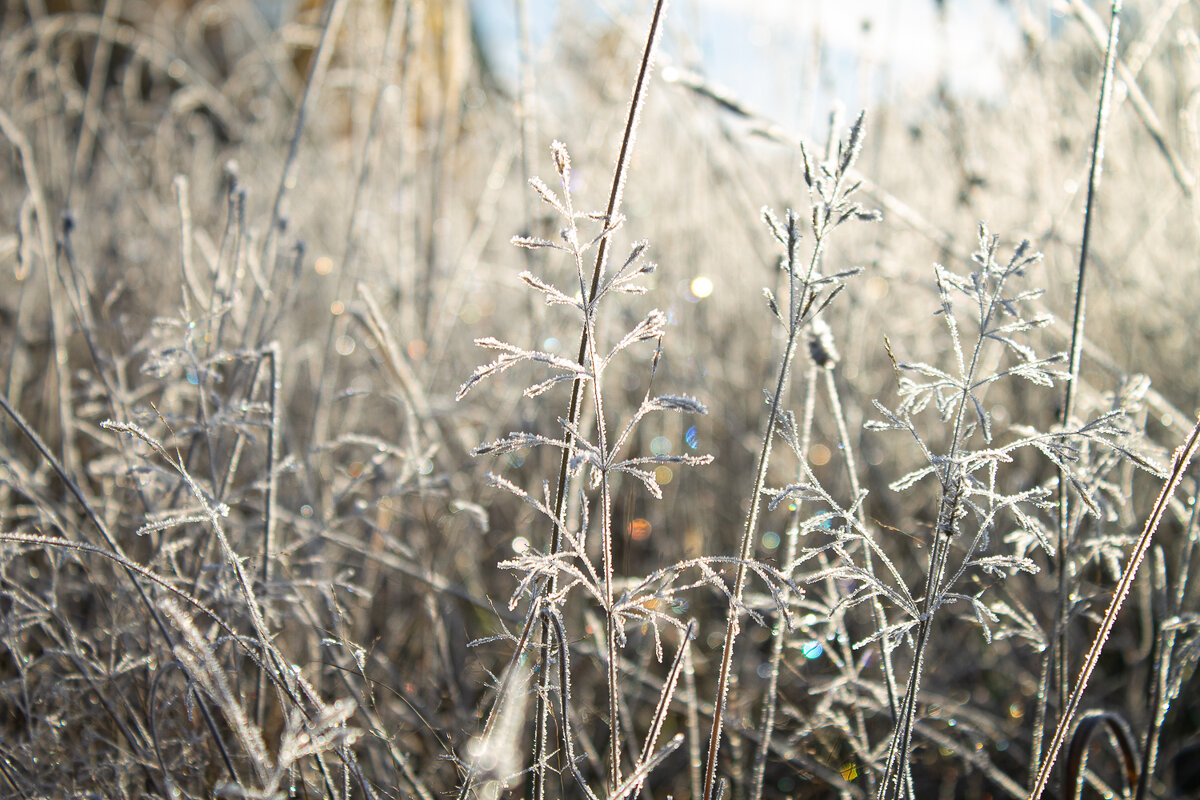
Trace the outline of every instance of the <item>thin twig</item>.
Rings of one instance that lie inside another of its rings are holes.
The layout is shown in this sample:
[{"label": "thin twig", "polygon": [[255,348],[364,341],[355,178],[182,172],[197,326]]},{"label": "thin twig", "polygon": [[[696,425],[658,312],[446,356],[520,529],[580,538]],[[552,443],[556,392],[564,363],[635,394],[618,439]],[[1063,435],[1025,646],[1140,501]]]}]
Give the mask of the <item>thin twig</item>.
[{"label": "thin twig", "polygon": [[[763,700],[760,727],[760,739],[755,757],[749,796],[752,800],[761,798],[767,760],[769,753],[777,708],[779,675],[786,635],[786,627],[780,619],[773,630],[769,677]],[[807,459],[815,408],[817,365],[809,364],[804,383],[804,406],[798,452],[799,459]],[[794,562],[798,548],[801,504],[798,500],[787,532],[782,563],[789,566]]]}]

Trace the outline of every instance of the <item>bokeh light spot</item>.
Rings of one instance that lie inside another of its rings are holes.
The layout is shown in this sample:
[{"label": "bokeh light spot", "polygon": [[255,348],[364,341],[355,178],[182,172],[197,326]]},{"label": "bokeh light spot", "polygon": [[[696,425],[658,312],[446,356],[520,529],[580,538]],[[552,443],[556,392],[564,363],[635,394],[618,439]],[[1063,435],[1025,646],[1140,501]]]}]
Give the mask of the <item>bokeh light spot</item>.
[{"label": "bokeh light spot", "polygon": [[629,523],[628,528],[628,532],[631,538],[635,541],[644,541],[649,538],[652,531],[652,526],[650,522],[643,518],[636,518]]}]

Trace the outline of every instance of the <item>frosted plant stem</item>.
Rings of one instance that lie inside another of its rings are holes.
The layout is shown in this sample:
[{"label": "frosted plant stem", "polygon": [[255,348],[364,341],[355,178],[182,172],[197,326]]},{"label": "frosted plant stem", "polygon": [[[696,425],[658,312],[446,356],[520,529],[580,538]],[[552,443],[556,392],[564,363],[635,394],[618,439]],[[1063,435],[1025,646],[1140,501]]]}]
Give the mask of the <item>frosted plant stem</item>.
[{"label": "frosted plant stem", "polygon": [[792,364],[810,300],[812,278],[823,254],[825,227],[819,227],[815,233],[815,244],[806,275],[802,280],[796,273],[797,217],[789,211],[787,222],[787,265],[790,295],[788,337],[780,365],[761,447],[745,525],[739,550],[739,560],[728,614],[726,634],[722,654],[705,770],[703,800],[714,800],[717,787],[716,778],[720,743],[731,676],[734,645],[740,628],[741,602],[747,575],[747,562],[752,554],[754,538],[758,527],[761,508],[761,496],[765,485],[773,441]]},{"label": "frosted plant stem", "polygon": [[[667,0],[657,0],[629,107],[606,210],[605,222],[610,226],[618,216],[637,127],[650,73],[654,48],[660,33]],[[550,632],[547,624],[543,623],[538,642],[538,650],[543,661],[537,696],[534,749],[534,799],[542,800],[546,797],[546,744],[549,731],[549,714],[550,670],[546,662]],[[574,451],[574,437],[570,430],[577,429],[582,408],[583,380],[577,379],[572,382],[572,391],[566,419],[570,423],[565,434],[567,445],[563,450],[558,473],[553,508],[554,518],[549,553],[552,557],[562,549],[562,528],[566,523],[566,503],[569,465]],[[599,243],[588,293],[588,305],[594,300],[608,259],[609,237],[605,235]],[[577,363],[583,363],[589,351],[589,333],[586,323],[580,335]],[[552,594],[558,585],[556,573],[541,590]],[[615,660],[610,659],[609,670],[616,670]]]},{"label": "frosted plant stem", "polygon": [[[856,461],[832,364],[824,370],[826,387],[839,435],[839,440],[844,456],[853,501],[857,510],[858,521],[864,536],[871,536],[861,498],[862,491],[858,477]],[[885,636],[880,641],[881,667],[884,675],[893,725],[899,718],[899,697],[891,651]],[[876,594],[871,601],[871,609],[876,631],[886,631],[889,625],[884,607]],[[863,566],[870,575],[875,575],[873,546],[863,547]],[[904,774],[908,795],[912,795],[911,770],[906,769]],[[874,773],[868,771],[868,794],[875,792],[872,780]],[[864,726],[860,724],[864,746],[869,745]]]},{"label": "frosted plant stem", "polygon": [[[916,719],[916,705],[920,682],[923,672],[924,658],[931,635],[931,622],[934,610],[934,599],[944,573],[951,538],[937,531],[935,535],[925,587],[925,596],[914,648],[914,659],[906,692],[896,724],[896,733],[890,746],[885,774],[879,789],[879,797],[883,800],[904,796],[912,797],[911,779],[904,777],[903,791],[901,785],[902,776],[907,776],[909,768],[908,752],[911,745],[912,734]],[[943,506],[948,501],[943,493]]]},{"label": "frosted plant stem", "polygon": [[[833,369],[825,369],[825,380],[844,455],[852,496],[857,508],[859,521],[864,536],[869,535],[863,506],[859,500],[861,493],[854,453]],[[880,647],[882,668],[884,673],[890,708],[893,721],[897,719],[899,711],[898,693],[891,653],[886,641],[880,641]],[[887,630],[888,622],[885,611],[877,595],[872,598],[872,611],[877,631]],[[869,574],[874,575],[873,549],[866,546],[863,550],[864,566]]]},{"label": "frosted plant stem", "polygon": [[701,752],[702,748],[699,706],[694,667],[690,646],[685,652],[684,683],[684,696],[686,723],[688,734],[688,762],[689,782],[692,797],[700,798],[702,789],[701,776]]},{"label": "frosted plant stem", "polygon": [[[1060,422],[1066,428],[1074,414],[1083,346],[1086,303],[1085,287],[1090,239],[1094,214],[1095,200],[1099,184],[1104,154],[1105,134],[1116,54],[1121,0],[1114,0],[1112,10],[1091,155],[1076,287],[1067,381]],[[1056,657],[1054,671],[1060,721],[1063,715],[1069,693],[1070,648],[1069,631],[1070,600],[1069,593],[1070,565],[1069,554],[1071,517],[1069,484],[1064,469],[1060,469],[1058,492],[1059,510],[1056,548],[1057,604],[1055,623]],[[1036,773],[1039,765],[1035,762],[1033,768]],[[1039,718],[1046,715],[1039,709]],[[1039,702],[1049,702],[1045,696]]]},{"label": "frosted plant stem", "polygon": [[1031,782],[1039,766],[1045,737],[1049,703],[1047,699],[1054,671],[1055,653],[1057,645],[1052,643],[1051,647],[1045,647],[1042,655],[1036,696],[1037,700],[1032,737],[1030,762],[1031,766],[1030,777]]},{"label": "frosted plant stem", "polygon": [[[654,749],[670,710],[671,701],[677,691],[680,675],[688,658],[691,641],[695,634],[697,626],[696,619],[691,619],[682,634],[679,648],[663,684],[659,702],[642,748],[642,753],[635,765],[635,775],[642,772],[649,763],[653,762],[655,757]],[[677,740],[672,749],[682,742],[683,733],[677,733],[673,740]],[[639,781],[635,792],[641,788],[642,781]]]},{"label": "frosted plant stem", "polygon": [[[72,474],[79,471],[77,452],[73,444],[74,436],[73,400],[70,383],[70,363],[67,345],[68,334],[66,317],[65,298],[60,297],[59,286],[54,274],[57,266],[57,250],[47,194],[40,176],[34,150],[29,140],[4,110],[0,108],[0,133],[10,142],[17,153],[34,208],[49,305],[52,352],[50,357],[54,368],[58,412],[57,421],[61,429],[61,462]],[[19,398],[19,388],[10,383],[7,390],[12,398]]]},{"label": "frosted plant stem", "polygon": [[[753,800],[761,799],[767,758],[769,753],[776,712],[779,671],[786,634],[786,627],[780,619],[773,630],[769,677],[764,697],[760,727],[761,740],[755,756],[749,797]],[[803,476],[803,459],[807,458],[815,405],[815,390],[817,366],[811,365],[805,376],[805,401],[798,457],[802,460],[800,472]],[[798,545],[801,502],[797,500],[787,535],[783,560],[784,567],[789,569],[796,556]]]},{"label": "frosted plant stem", "polygon": [[1039,800],[1047,787],[1052,769],[1077,713],[1085,690],[1126,598],[1131,590],[1139,566],[1153,542],[1153,537],[1191,461],[1200,447],[1200,420],[1198,420],[1185,442],[1175,452],[1171,471],[1159,495],[1126,565],[1084,661],[1070,697],[1057,725],[1043,761],[1035,778],[1028,800]]},{"label": "frosted plant stem", "polygon": [[1148,706],[1150,715],[1145,738],[1145,745],[1141,752],[1134,795],[1135,800],[1146,800],[1157,761],[1161,732],[1170,703],[1167,688],[1176,635],[1175,629],[1164,629],[1163,620],[1169,613],[1178,613],[1177,609],[1168,609],[1166,564],[1161,547],[1156,547],[1154,554],[1154,584],[1152,589],[1156,607],[1153,614],[1154,638],[1152,664],[1153,683]]},{"label": "frosted plant stem", "polygon": [[[606,671],[608,686],[608,701],[610,741],[609,780],[610,790],[615,792],[621,784],[621,746],[619,705],[617,629],[619,621],[614,614],[612,543],[613,528],[610,478],[606,467],[601,470],[600,486],[603,587],[604,591],[606,638]],[[607,458],[609,451],[607,429],[604,413],[602,383],[604,364],[596,347],[595,304],[590,304],[586,313],[585,340],[588,346],[588,359],[592,380],[592,396],[596,422],[597,448]]]},{"label": "frosted plant stem", "polygon": [[[261,355],[269,362],[268,375],[268,403],[270,410],[270,419],[267,434],[266,484],[263,503],[264,524],[260,570],[260,581],[264,596],[268,596],[271,577],[271,560],[277,550],[275,532],[277,517],[275,510],[278,479],[280,411],[279,406],[279,397],[281,385],[281,350],[278,342],[271,342]],[[266,687],[266,664],[270,664],[268,652],[264,648],[262,657],[264,666],[259,669],[256,697],[256,728],[262,729],[265,715]]]},{"label": "frosted plant stem", "polygon": [[[916,715],[917,698],[922,677],[926,651],[931,637],[932,620],[938,606],[951,542],[958,532],[957,521],[962,504],[964,476],[960,462],[962,451],[967,403],[974,385],[985,341],[984,333],[990,329],[993,316],[997,311],[1008,272],[998,278],[985,303],[980,301],[980,334],[975,341],[969,364],[962,366],[962,389],[958,399],[953,431],[944,467],[939,471],[942,490],[933,538],[924,596],[915,639],[913,662],[905,695],[889,750],[887,766],[879,791],[879,800],[888,800],[901,796],[912,796],[911,780],[905,778],[901,794],[901,775],[907,775],[910,766],[908,757]],[[985,272],[982,280],[987,281],[987,273],[991,270],[998,240],[994,237],[985,239],[981,233],[981,248],[986,248],[982,255],[986,260],[982,268]]]},{"label": "frosted plant stem", "polygon": [[[542,619],[546,627],[550,626],[541,613],[542,596],[534,597],[515,648],[503,673],[496,694],[496,698],[484,723],[484,728],[480,738],[479,752],[487,752],[492,745],[492,736],[502,712],[505,699],[511,689],[518,666],[523,663],[535,620]],[[464,778],[457,795],[457,800],[466,800],[470,795],[479,772],[474,756],[472,762],[467,765]]]},{"label": "frosted plant stem", "polygon": [[1165,629],[1164,619],[1181,614],[1190,573],[1190,568],[1198,518],[1195,489],[1189,503],[1191,510],[1184,534],[1175,582],[1175,592],[1170,591],[1165,560],[1158,548],[1157,571],[1161,577],[1161,586],[1154,587],[1160,600],[1155,626],[1157,630],[1154,669],[1155,679],[1151,705],[1151,718],[1146,735],[1137,789],[1135,795],[1136,800],[1146,800],[1156,768],[1161,732],[1171,701],[1171,691],[1167,686],[1175,648],[1176,628]]}]

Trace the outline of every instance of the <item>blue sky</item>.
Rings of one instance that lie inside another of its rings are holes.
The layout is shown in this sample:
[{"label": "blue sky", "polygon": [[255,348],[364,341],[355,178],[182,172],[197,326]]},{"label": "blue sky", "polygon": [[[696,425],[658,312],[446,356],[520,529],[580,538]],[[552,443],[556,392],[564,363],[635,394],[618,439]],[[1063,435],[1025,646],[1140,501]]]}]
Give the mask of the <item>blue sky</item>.
[{"label": "blue sky", "polygon": [[[994,0],[947,0],[945,16],[939,16],[933,0],[705,0],[673,0],[669,7],[663,50],[677,63],[697,70],[755,108],[768,109],[785,123],[806,128],[823,120],[831,104],[857,109],[877,97],[925,99],[944,77],[952,91],[1003,102],[1003,63],[1020,52],[1020,34],[1010,5]],[[625,14],[631,23],[643,27],[648,19],[650,0],[528,0],[535,46],[542,58],[553,58],[552,39],[566,15],[585,24],[610,22],[616,14]],[[516,75],[515,0],[470,0],[493,68],[502,76]],[[820,79],[814,80],[814,44],[822,42]],[[1046,0],[1024,0],[1041,16]]]}]

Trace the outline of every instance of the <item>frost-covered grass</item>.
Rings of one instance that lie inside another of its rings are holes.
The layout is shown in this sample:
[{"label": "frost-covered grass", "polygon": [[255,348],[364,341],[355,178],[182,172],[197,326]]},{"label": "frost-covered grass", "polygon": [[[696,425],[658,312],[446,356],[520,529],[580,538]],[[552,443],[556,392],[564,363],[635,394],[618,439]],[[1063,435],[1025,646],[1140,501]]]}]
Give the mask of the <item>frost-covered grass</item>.
[{"label": "frost-covered grass", "polygon": [[[108,3],[10,3],[0,29],[0,134],[7,146],[0,197],[0,783],[6,796],[651,797],[987,797],[1074,796],[1064,781],[1141,798],[1195,795],[1197,595],[1189,586],[1195,532],[1194,329],[1200,12],[1181,3],[1131,4],[1117,26],[1077,0],[1052,32],[1018,13],[1026,44],[1000,106],[947,94],[915,104],[897,92],[861,115],[832,114],[826,135],[807,138],[659,55],[662,8],[594,29],[567,3],[548,51],[524,45],[515,87],[490,73],[471,43],[465,2],[330,2],[274,30],[245,2]],[[860,64],[864,82],[887,64]]]}]

